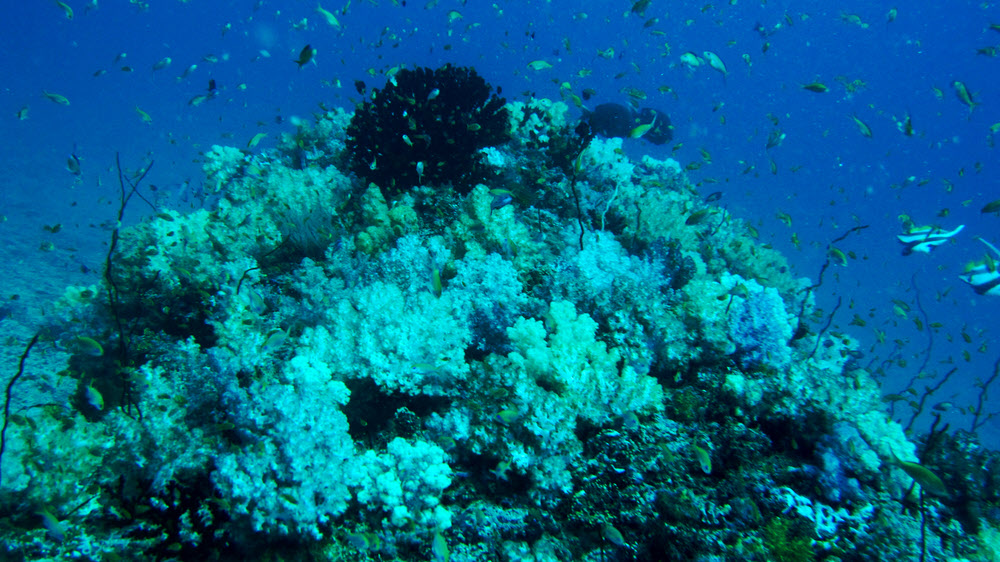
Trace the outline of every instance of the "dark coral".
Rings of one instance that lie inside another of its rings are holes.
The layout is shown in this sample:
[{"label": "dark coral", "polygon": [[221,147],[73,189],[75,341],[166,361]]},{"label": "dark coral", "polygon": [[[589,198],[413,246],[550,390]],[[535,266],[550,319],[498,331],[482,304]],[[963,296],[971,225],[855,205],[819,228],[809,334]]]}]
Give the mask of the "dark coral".
[{"label": "dark coral", "polygon": [[504,143],[509,137],[509,115],[504,105],[506,100],[497,96],[490,85],[471,68],[447,64],[435,70],[424,68],[398,71],[383,90],[373,89],[370,98],[357,108],[348,128],[347,148],[351,158],[352,170],[362,178],[379,186],[388,198],[419,185],[451,185],[460,193],[468,193],[476,184],[487,180],[487,167],[481,163],[480,149]]},{"label": "dark coral", "polygon": [[930,433],[924,439],[921,463],[934,471],[944,482],[949,492],[948,497],[939,499],[951,510],[950,515],[959,521],[967,534],[979,533],[984,517],[994,526],[1000,519],[1000,453],[987,449],[980,444],[976,435],[962,430],[949,433],[945,430]]}]

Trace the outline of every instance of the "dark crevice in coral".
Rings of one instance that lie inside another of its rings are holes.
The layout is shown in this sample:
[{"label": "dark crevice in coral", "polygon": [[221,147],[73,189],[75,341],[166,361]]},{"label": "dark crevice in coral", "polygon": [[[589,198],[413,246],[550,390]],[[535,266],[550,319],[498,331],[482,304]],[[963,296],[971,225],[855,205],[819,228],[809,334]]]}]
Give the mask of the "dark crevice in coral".
[{"label": "dark crevice in coral", "polygon": [[[443,412],[449,407],[450,399],[423,395],[412,396],[401,392],[388,392],[370,378],[348,379],[345,383],[351,393],[350,401],[341,409],[348,419],[350,436],[357,442],[364,443],[370,448],[378,449],[402,431],[414,434],[419,428],[414,426],[414,418],[425,419],[433,412]],[[400,411],[405,409],[404,413],[400,415]]]}]

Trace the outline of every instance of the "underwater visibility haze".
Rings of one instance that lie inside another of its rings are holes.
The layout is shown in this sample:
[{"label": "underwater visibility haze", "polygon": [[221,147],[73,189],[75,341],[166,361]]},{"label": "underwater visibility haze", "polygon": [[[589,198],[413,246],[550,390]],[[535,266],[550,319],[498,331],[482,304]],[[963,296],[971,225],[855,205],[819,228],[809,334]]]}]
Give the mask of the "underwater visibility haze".
[{"label": "underwater visibility haze", "polygon": [[0,560],[805,561],[1000,560],[1000,249],[1000,10],[994,2],[585,1],[339,0],[41,0],[0,5],[0,155],[0,390]]}]

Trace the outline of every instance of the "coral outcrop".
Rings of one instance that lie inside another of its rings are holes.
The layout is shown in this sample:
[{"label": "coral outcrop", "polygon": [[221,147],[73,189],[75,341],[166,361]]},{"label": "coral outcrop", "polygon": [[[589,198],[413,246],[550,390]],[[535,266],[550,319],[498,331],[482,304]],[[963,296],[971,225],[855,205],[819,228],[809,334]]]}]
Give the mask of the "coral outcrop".
[{"label": "coral outcrop", "polygon": [[534,99],[505,107],[473,70],[449,67],[400,71],[353,114],[331,111],[258,156],[219,146],[206,153],[205,172],[214,195],[207,208],[188,212],[165,210],[122,232],[108,286],[71,287],[55,306],[42,344],[63,367],[25,371],[35,395],[14,394],[2,466],[0,534],[8,559],[78,559],[493,560],[868,559],[946,559],[945,549],[972,558],[978,545],[961,527],[995,543],[998,489],[972,439],[936,442],[927,470],[940,471],[953,497],[914,496],[916,447],[883,409],[878,380],[859,365],[857,343],[848,336],[810,331],[813,305],[778,253],[759,244],[729,212],[703,201],[675,161],[625,157],[622,140],[580,137],[561,103]]}]

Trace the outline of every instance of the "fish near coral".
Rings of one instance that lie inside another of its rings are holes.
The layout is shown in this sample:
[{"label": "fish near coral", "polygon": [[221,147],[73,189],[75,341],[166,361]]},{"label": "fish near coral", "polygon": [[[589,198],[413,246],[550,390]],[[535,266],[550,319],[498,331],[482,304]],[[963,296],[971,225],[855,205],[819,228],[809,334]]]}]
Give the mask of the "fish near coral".
[{"label": "fish near coral", "polygon": [[712,470],[712,464],[710,455],[707,450],[693,443],[692,448],[701,469],[706,475],[711,474]]},{"label": "fish near coral", "polygon": [[650,127],[642,136],[643,139],[655,145],[662,145],[672,140],[672,133],[673,127],[667,114],[661,111],[651,108],[641,108],[635,118],[641,123],[649,123]]},{"label": "fish near coral", "polygon": [[510,425],[520,418],[521,414],[520,410],[514,409],[505,409],[500,411],[494,416],[497,421],[505,425]]},{"label": "fish near coral", "polygon": [[50,538],[59,543],[61,543],[64,539],[66,529],[65,524],[58,519],[48,508],[42,508],[35,512],[40,519],[43,526],[47,531]]},{"label": "fish near coral", "polygon": [[433,559],[437,562],[448,562],[450,559],[450,554],[446,539],[441,534],[440,532],[436,532],[432,540],[431,551],[432,551]]},{"label": "fish near coral", "polygon": [[628,544],[621,532],[609,523],[605,523],[602,527],[602,535],[604,539],[616,546],[622,547],[626,547]]},{"label": "fish near coral", "polygon": [[84,390],[84,397],[89,405],[98,411],[103,411],[105,403],[103,396],[91,383]]},{"label": "fish near coral", "polygon": [[624,105],[615,103],[599,104],[593,111],[584,110],[582,121],[589,125],[593,132],[607,138],[642,138],[647,141],[659,145],[664,144],[672,139],[672,129],[671,122],[667,114],[652,108],[643,108],[637,112]]},{"label": "fish near coral", "polygon": [[933,471],[918,463],[903,461],[896,456],[893,451],[893,458],[897,466],[898,466],[920,486],[922,490],[932,495],[939,497],[948,497],[950,494],[948,488],[941,479]]},{"label": "fish near coral", "polygon": [[94,357],[100,357],[104,355],[104,351],[102,347],[97,341],[92,338],[84,336],[77,336],[62,342],[62,346],[68,351],[75,354],[79,354]]}]

